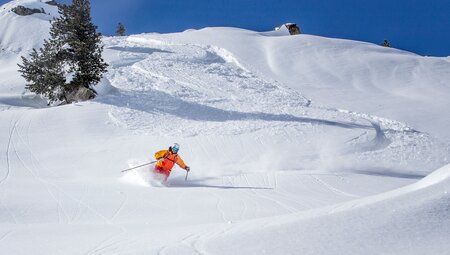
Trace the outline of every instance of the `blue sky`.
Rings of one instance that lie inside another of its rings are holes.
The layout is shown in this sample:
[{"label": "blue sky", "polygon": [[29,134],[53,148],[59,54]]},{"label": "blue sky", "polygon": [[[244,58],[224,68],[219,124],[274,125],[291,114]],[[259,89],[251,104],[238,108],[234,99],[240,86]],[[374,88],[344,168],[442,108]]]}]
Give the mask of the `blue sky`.
[{"label": "blue sky", "polygon": [[[267,31],[280,24],[287,22],[298,23],[303,33],[332,37],[358,40],[381,44],[386,37],[393,47],[408,50],[422,55],[443,56],[450,56],[450,0],[376,0],[370,1],[364,0],[235,0],[97,0],[91,0],[93,21],[104,35],[113,35],[118,21],[122,22],[125,26],[128,34],[148,32],[173,32],[182,31],[189,28],[201,28],[211,26],[228,26],[244,28],[259,31]],[[71,0],[59,0],[59,2],[68,3]],[[0,0],[1,5],[8,1]]]}]

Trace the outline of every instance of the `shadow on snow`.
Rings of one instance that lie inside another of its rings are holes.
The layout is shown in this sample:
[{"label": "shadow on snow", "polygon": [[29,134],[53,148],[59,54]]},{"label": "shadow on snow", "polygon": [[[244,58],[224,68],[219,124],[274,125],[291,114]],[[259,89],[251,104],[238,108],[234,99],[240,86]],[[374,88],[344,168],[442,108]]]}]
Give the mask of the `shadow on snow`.
[{"label": "shadow on snow", "polygon": [[121,91],[117,93],[97,99],[98,102],[115,106],[122,107],[145,112],[157,115],[171,115],[183,119],[197,121],[210,121],[219,122],[234,121],[255,120],[305,123],[321,125],[326,125],[350,129],[358,128],[359,129],[374,129],[373,125],[367,125],[348,122],[341,122],[322,119],[318,119],[306,117],[301,117],[288,114],[279,114],[259,112],[241,112],[237,111],[220,109],[192,102],[182,100],[164,92],[158,91],[135,91],[131,92]]},{"label": "shadow on snow", "polygon": [[152,48],[142,47],[125,47],[113,46],[115,47],[111,47],[107,48],[107,49],[120,51],[133,53],[152,54],[156,52],[161,53],[174,53],[170,51],[169,51]]},{"label": "shadow on snow", "polygon": [[261,190],[271,190],[274,188],[266,187],[261,187],[241,186],[236,186],[218,185],[214,185],[204,184],[205,180],[189,180],[187,181],[174,179],[170,181],[169,187],[172,188],[206,188],[227,189],[235,190],[240,189]]}]

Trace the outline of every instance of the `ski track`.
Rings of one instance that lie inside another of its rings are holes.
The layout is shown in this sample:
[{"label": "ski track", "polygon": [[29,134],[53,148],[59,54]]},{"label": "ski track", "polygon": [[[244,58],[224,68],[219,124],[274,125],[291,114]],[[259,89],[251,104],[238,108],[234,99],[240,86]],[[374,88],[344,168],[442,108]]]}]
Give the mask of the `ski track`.
[{"label": "ski track", "polygon": [[[80,199],[75,198],[64,191],[56,184],[40,177],[39,175],[29,168],[23,159],[19,154],[16,147],[16,143],[13,138],[13,133],[11,133],[10,138],[10,144],[16,157],[19,161],[22,166],[39,182],[45,186],[47,191],[52,199],[54,200],[57,205],[58,225],[64,222],[67,224],[71,224],[71,218],[66,210],[65,210],[60,198],[51,191],[51,187],[55,189],[59,192],[59,194],[63,195],[79,205],[81,205],[88,210],[99,217],[105,220],[105,223],[121,231],[117,234],[112,236],[111,238],[124,234],[126,232],[125,228],[116,225],[110,220],[105,216],[84,202]],[[19,129],[18,130],[19,122],[19,118],[14,125],[13,131],[22,144],[25,144],[27,149],[30,153],[30,155],[35,155],[27,142],[23,138]],[[32,156],[32,161],[35,169],[39,169],[35,164],[36,157]],[[126,201],[125,199],[116,212],[118,214]],[[104,243],[103,242],[97,246],[99,247],[93,249],[93,252]],[[62,220],[61,213],[64,217],[65,220]],[[27,132],[29,129],[30,121],[27,128]],[[112,220],[115,216],[113,214]],[[103,241],[106,242],[107,240]]]},{"label": "ski track", "polygon": [[328,183],[319,178],[318,176],[314,175],[309,175],[312,177],[317,181],[320,183],[332,192],[336,194],[337,195],[341,196],[345,196],[350,197],[356,199],[356,198],[360,198],[360,196],[349,193],[341,190],[334,187]]},{"label": "ski track", "polygon": [[[43,180],[40,176],[28,167],[25,162],[22,158],[17,151],[16,146],[14,141],[12,140],[11,142],[14,149],[14,152],[17,158],[22,165],[31,175],[45,186],[48,192],[52,199],[56,202],[57,206],[58,221],[59,225],[62,222],[60,212],[61,210],[66,218],[66,222],[69,222],[69,217],[67,213],[64,209],[60,200],[55,195],[51,190],[47,182],[48,181]],[[17,128],[15,128],[15,131],[16,135],[21,142],[26,145],[26,146],[30,153],[30,155],[34,155],[34,154],[29,145],[24,140],[21,135],[21,134]],[[28,127],[30,126],[31,120],[30,121],[27,128],[27,132],[29,131]],[[35,167],[35,166],[33,162],[34,167],[34,169],[39,169]]]},{"label": "ski track", "polygon": [[278,184],[277,176],[276,178],[277,173],[276,172],[272,174],[275,184],[274,192],[278,194],[280,198],[285,199],[289,201],[293,204],[295,204],[304,210],[312,209],[313,207],[309,204],[304,201],[299,201],[299,199],[300,199],[304,200],[300,197],[293,197],[293,195],[288,192],[284,191],[284,190],[281,185],[280,187]]},{"label": "ski track", "polygon": [[0,237],[0,243],[2,242],[6,239],[8,239],[6,238],[14,232],[13,230],[10,230],[6,232],[6,233],[1,236]]},{"label": "ski track", "polygon": [[[61,217],[61,213],[59,212],[62,212],[66,219],[66,222],[69,222],[69,218],[70,219],[68,214],[64,209],[62,205],[61,200],[57,198],[57,196],[52,192],[50,188],[51,184],[47,181],[42,179],[39,175],[29,168],[24,161],[17,151],[16,146],[14,141],[11,141],[12,145],[14,152],[14,153],[22,166],[39,182],[43,184],[50,196],[55,202],[57,205],[58,224],[62,223]],[[23,142],[21,135],[20,137],[20,132],[16,130],[17,137]]]},{"label": "ski track", "polygon": [[13,220],[15,224],[19,224],[19,222],[14,213],[12,213],[10,209],[5,205],[3,204],[1,200],[0,199],[0,204],[10,216]]},{"label": "ski track", "polygon": [[[285,210],[286,210],[286,213],[294,213],[298,211],[297,209],[292,207],[273,198],[272,198],[268,195],[263,194],[262,195],[263,191],[258,191],[254,189],[251,189],[249,192],[253,194],[256,198],[259,198],[274,203],[278,205]],[[247,185],[250,186],[250,182],[247,177],[247,175],[243,175],[244,178]]]},{"label": "ski track", "polygon": [[[13,134],[15,130],[20,117],[14,121],[14,123],[10,129],[6,152],[6,163],[7,167],[6,172],[4,176],[0,181],[0,188],[4,182],[9,178],[11,172],[10,161],[10,157],[9,157],[11,145]],[[10,126],[11,126],[12,120],[11,118]]]},{"label": "ski track", "polygon": [[[32,175],[35,178],[45,186],[52,199],[57,203],[58,217],[58,222],[60,225],[63,221],[61,219],[61,215],[60,211],[64,215],[66,223],[71,224],[78,214],[79,214],[80,210],[78,210],[74,216],[70,217],[68,212],[64,208],[60,199],[51,191],[51,187],[53,187],[60,191],[58,186],[54,183],[43,179],[36,173],[28,167],[23,159],[19,155],[16,150],[14,141],[11,141],[14,148],[14,152],[19,160],[19,162],[23,165],[24,169],[28,170]],[[33,166],[33,169],[37,170],[42,168],[39,161],[35,156],[35,154],[31,148],[30,144],[29,135],[29,131],[31,124],[31,118],[27,124],[26,133],[27,138],[25,142],[21,134],[17,129],[18,122],[16,122],[16,126],[15,131],[17,136],[24,145],[29,152],[31,157],[31,161]],[[111,218],[111,222],[119,213],[124,206],[128,199],[128,197],[125,193],[124,199],[117,210],[116,210]],[[85,206],[82,198],[76,201],[79,209],[83,204],[84,208]],[[87,194],[87,187],[88,186],[84,185],[83,194]],[[121,194],[123,192],[118,192]]]},{"label": "ski track", "polygon": [[124,207],[126,203],[127,203],[129,198],[128,199],[128,195],[124,193],[119,191],[118,193],[122,195],[124,197],[120,205],[116,211],[114,213],[111,218],[111,221],[114,221],[115,217],[119,214]]},{"label": "ski track", "polygon": [[222,221],[224,222],[228,222],[225,211],[221,208],[222,200],[221,196],[214,193],[216,192],[213,191],[208,192],[215,197],[217,199],[216,206],[215,206],[217,211],[218,211],[221,216]]},{"label": "ski track", "polygon": [[117,244],[115,243],[117,242],[111,242],[114,238],[118,236],[117,234],[109,237],[100,242],[100,243],[90,250],[85,253],[87,255],[103,254],[102,250],[103,251]]}]

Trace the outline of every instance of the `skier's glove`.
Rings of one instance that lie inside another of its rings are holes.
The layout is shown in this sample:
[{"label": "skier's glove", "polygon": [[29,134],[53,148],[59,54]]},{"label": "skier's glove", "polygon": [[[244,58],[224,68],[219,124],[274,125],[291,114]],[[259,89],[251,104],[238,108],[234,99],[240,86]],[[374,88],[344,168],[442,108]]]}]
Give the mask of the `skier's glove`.
[{"label": "skier's glove", "polygon": [[186,166],[185,169],[188,173],[190,171],[190,167],[188,166]]}]

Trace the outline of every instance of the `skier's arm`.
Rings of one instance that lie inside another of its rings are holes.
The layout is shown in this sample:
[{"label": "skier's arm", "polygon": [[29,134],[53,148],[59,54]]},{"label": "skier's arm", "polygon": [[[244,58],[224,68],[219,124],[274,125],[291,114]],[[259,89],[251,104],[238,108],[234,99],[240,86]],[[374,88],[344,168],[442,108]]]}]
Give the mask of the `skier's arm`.
[{"label": "skier's arm", "polygon": [[186,170],[186,166],[187,167],[184,162],[179,155],[178,157],[177,155],[176,160],[176,164],[181,168]]}]

